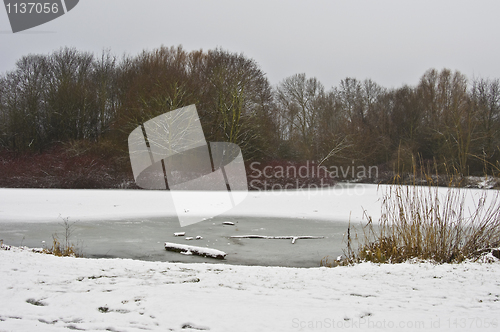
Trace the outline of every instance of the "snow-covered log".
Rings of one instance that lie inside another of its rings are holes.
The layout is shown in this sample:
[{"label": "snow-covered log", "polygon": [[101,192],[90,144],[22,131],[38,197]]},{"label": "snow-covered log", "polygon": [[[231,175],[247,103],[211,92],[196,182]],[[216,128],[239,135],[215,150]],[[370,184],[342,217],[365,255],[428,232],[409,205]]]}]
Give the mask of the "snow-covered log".
[{"label": "snow-covered log", "polygon": [[189,245],[185,245],[174,243],[165,242],[165,250],[170,251],[179,252],[185,254],[190,254],[219,259],[224,259],[227,254],[225,252],[215,249],[210,248],[193,246]]},{"label": "snow-covered log", "polygon": [[231,236],[231,238],[249,238],[270,239],[290,239],[293,241],[290,243],[294,244],[297,239],[322,239],[325,237],[323,236],[273,236],[253,235],[240,235],[238,236]]}]

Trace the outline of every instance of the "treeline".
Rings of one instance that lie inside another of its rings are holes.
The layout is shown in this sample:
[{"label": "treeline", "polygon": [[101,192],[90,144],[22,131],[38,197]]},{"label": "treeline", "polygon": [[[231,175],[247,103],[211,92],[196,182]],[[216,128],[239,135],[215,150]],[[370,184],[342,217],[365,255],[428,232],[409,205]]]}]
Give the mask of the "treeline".
[{"label": "treeline", "polygon": [[339,86],[327,92],[315,78],[308,79],[302,74],[285,79],[276,89],[277,104],[280,111],[281,141],[286,143],[286,151],[299,158],[355,160],[374,165],[391,163],[410,168],[415,161],[438,166],[442,169],[463,174],[479,173],[484,174],[485,168],[498,171],[500,132],[500,80],[477,79],[470,81],[458,71],[430,69],[424,74],[416,87],[406,86],[395,89],[386,89],[370,80],[361,81],[351,78],[342,79]]},{"label": "treeline", "polygon": [[390,167],[411,166],[414,160],[455,169],[463,175],[499,171],[500,151],[500,81],[496,79],[468,79],[458,71],[432,69],[423,74],[418,85],[387,89],[370,80],[342,79],[338,86],[328,90],[316,79],[299,74],[286,78],[273,88],[255,60],[221,49],[188,52],[180,47],[165,47],[120,59],[108,52],[99,55],[66,48],[47,55],[26,55],[16,63],[16,68],[0,77],[0,148],[11,153],[42,152],[60,143],[91,142],[114,149],[124,157],[127,152],[127,135],[138,125],[157,115],[190,104],[196,104],[207,141],[231,141],[241,146],[246,160],[303,162],[307,160],[328,165],[386,165]]},{"label": "treeline", "polygon": [[274,108],[272,89],[267,79],[255,61],[238,54],[218,49],[207,51],[186,52],[181,47],[163,48],[118,60],[107,51],[98,57],[88,53],[66,48],[48,55],[27,55],[18,61],[14,70],[7,73],[0,78],[0,146],[13,151],[43,151],[55,143],[76,140],[88,140],[97,142],[103,139],[112,140],[126,150],[128,133],[138,125],[157,115],[190,104],[196,104],[199,112],[207,139],[213,141],[227,141],[239,143],[250,155],[266,154],[273,143],[264,139],[262,135],[275,131],[275,127],[267,129],[273,122],[271,118]]}]

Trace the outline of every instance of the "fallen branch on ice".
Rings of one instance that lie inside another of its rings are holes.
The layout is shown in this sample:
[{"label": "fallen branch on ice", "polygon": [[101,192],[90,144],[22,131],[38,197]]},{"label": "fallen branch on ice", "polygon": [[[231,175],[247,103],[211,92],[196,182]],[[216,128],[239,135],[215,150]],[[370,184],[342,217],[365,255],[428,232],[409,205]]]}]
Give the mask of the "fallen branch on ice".
[{"label": "fallen branch on ice", "polygon": [[231,236],[231,238],[249,238],[270,239],[290,239],[293,241],[290,243],[294,244],[297,239],[322,239],[325,237],[323,236],[272,236],[252,235],[241,235],[239,236]]},{"label": "fallen branch on ice", "polygon": [[219,259],[224,259],[227,254],[225,252],[215,249],[180,244],[174,243],[165,242],[165,250],[170,251],[179,252],[185,254],[190,254]]}]

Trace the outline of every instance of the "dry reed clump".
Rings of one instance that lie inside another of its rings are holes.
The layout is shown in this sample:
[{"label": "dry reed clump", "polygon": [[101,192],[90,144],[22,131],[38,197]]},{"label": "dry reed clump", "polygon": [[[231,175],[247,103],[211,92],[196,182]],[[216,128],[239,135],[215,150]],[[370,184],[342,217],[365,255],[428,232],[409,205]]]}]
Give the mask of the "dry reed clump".
[{"label": "dry reed clump", "polygon": [[53,236],[53,244],[51,248],[47,249],[44,250],[44,253],[50,254],[61,257],[79,257],[81,256],[78,251],[73,244],[68,245],[64,244],[61,244],[57,237]]},{"label": "dry reed clump", "polygon": [[500,246],[500,197],[498,191],[488,190],[468,190],[457,188],[438,188],[437,186],[397,185],[388,186],[382,201],[382,215],[379,227],[374,227],[370,218],[367,225],[363,231],[364,236],[356,252],[351,249],[351,237],[348,238],[348,249],[343,260],[336,265],[344,265],[364,261],[379,263],[399,263],[414,259],[429,260],[439,263],[458,263],[468,259],[475,259],[485,252],[494,250]]},{"label": "dry reed clump", "polygon": [[64,229],[64,240],[60,241],[57,234],[53,234],[52,237],[53,238],[52,247],[44,249],[43,252],[47,254],[50,254],[61,257],[84,257],[81,251],[74,243],[70,242],[70,238],[73,231],[73,227],[74,223],[69,223],[68,218],[66,218],[61,225]]}]

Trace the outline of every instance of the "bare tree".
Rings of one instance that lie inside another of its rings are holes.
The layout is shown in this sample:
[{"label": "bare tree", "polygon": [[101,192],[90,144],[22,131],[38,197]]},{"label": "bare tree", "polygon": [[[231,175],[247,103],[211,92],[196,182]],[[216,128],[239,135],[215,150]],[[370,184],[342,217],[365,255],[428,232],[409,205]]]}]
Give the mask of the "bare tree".
[{"label": "bare tree", "polygon": [[473,111],[479,123],[478,128],[480,139],[476,147],[476,156],[480,157],[485,161],[494,165],[499,158],[499,153],[498,148],[500,144],[500,79],[491,80],[485,79],[475,79],[472,84],[472,90],[471,94]]},{"label": "bare tree", "polygon": [[302,157],[308,159],[314,158],[317,153],[317,143],[318,123],[320,111],[325,94],[323,85],[315,78],[311,78],[307,79],[305,74],[298,74],[287,78],[279,84],[276,91],[277,95],[277,102],[279,106],[282,118],[283,138],[294,142],[300,149]]}]

